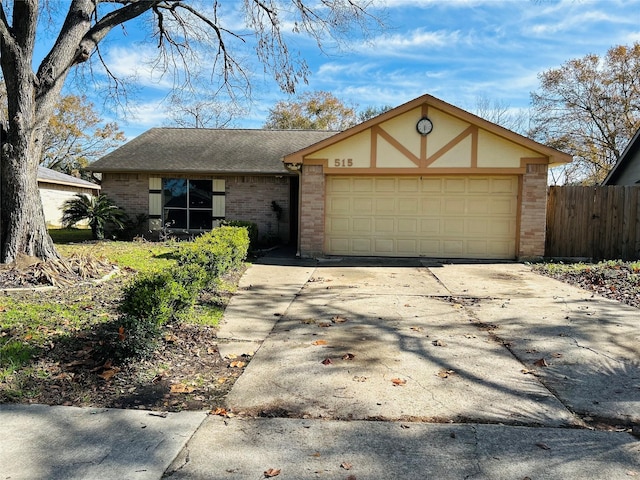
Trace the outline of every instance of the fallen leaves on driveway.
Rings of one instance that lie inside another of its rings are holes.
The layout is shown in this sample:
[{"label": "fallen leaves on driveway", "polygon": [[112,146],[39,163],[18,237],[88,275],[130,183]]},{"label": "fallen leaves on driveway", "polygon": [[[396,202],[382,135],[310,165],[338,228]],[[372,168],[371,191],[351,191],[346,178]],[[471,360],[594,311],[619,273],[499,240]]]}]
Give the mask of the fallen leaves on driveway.
[{"label": "fallen leaves on driveway", "polygon": [[396,378],[394,378],[390,381],[392,382],[394,386],[403,386],[405,385],[407,381],[404,379]]},{"label": "fallen leaves on driveway", "polygon": [[332,318],[332,322],[335,323],[344,323],[348,321],[348,319],[347,318],[340,315],[336,315]]},{"label": "fallen leaves on driveway", "polygon": [[331,358],[325,358],[321,363],[324,365],[329,365],[333,364],[333,360],[332,362]]},{"label": "fallen leaves on driveway", "polygon": [[320,339],[313,342],[312,341],[312,345],[316,346],[320,346],[327,345],[328,343],[326,340]]},{"label": "fallen leaves on driveway", "polygon": [[441,378],[447,378],[452,375],[455,374],[455,371],[450,369],[448,370],[442,370],[437,373],[437,376]]},{"label": "fallen leaves on driveway", "polygon": [[533,364],[538,367],[547,367],[548,365],[548,364],[545,359],[546,358],[541,358],[537,360],[533,363]]},{"label": "fallen leaves on driveway", "polygon": [[264,477],[267,478],[271,478],[277,476],[281,473],[281,469],[280,469],[271,468],[265,471],[264,472]]},{"label": "fallen leaves on driveway", "polygon": [[349,470],[354,466],[348,462],[344,462],[342,463],[341,463],[340,467],[346,470]]},{"label": "fallen leaves on driveway", "polygon": [[355,357],[355,355],[351,353],[345,353],[342,357],[343,360],[353,360]]}]

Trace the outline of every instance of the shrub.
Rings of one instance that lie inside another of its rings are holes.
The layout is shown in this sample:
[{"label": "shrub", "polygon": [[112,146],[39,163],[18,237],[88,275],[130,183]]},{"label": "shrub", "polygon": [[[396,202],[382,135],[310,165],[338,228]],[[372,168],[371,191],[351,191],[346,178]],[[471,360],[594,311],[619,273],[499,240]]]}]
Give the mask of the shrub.
[{"label": "shrub", "polygon": [[143,357],[153,352],[159,340],[164,324],[180,318],[191,311],[201,291],[206,288],[220,276],[231,269],[240,267],[245,259],[249,243],[248,234],[246,228],[230,227],[221,227],[199,237],[192,241],[179,244],[177,251],[178,266],[157,272],[141,274],[125,288],[122,301],[119,306],[121,318],[107,327],[112,339],[105,353],[112,358],[119,360]]},{"label": "shrub", "polygon": [[246,258],[249,245],[249,239],[247,229],[242,227],[233,227],[223,226],[206,233],[198,237],[191,242],[179,244],[177,255],[178,265],[197,264],[201,265],[207,273],[210,282],[232,269],[240,267]]},{"label": "shrub", "polygon": [[220,223],[224,226],[237,227],[241,227],[246,229],[248,234],[249,240],[249,250],[255,250],[258,242],[258,237],[259,233],[257,224],[249,221],[245,221],[237,220],[233,221],[229,220],[226,220]]}]

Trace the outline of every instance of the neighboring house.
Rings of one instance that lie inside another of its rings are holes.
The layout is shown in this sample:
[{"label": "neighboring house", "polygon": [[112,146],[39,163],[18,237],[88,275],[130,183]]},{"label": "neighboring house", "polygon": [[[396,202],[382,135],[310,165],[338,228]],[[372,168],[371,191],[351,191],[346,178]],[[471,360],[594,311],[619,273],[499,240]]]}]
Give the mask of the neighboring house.
[{"label": "neighboring house", "polygon": [[570,162],[570,156],[505,129],[431,96],[425,95],[323,141],[286,156],[284,160],[288,168],[300,173],[300,221],[299,252],[302,256],[339,255],[498,259],[530,258],[544,256],[545,242],[547,172],[549,165]]},{"label": "neighboring house", "polygon": [[100,191],[100,186],[95,184],[63,173],[40,166],[38,168],[38,184],[46,222],[49,227],[58,227],[62,226],[61,218],[63,214],[62,210],[64,202],[78,194],[97,195]]},{"label": "neighboring house", "polygon": [[[230,130],[210,129],[155,128],[144,133],[90,165],[89,170],[102,173],[102,187],[104,192],[133,218],[140,214],[148,214],[150,230],[158,230],[166,225],[177,231],[197,232],[210,229],[223,219],[252,221],[257,224],[260,238],[279,238],[286,242],[297,238],[298,176],[285,168],[282,162],[284,155],[330,137],[336,132],[318,131]],[[280,220],[273,206],[273,201],[282,211]]]},{"label": "neighboring house", "polygon": [[[92,164],[89,169],[102,173],[102,190],[132,216],[141,212],[150,216],[150,229],[157,230],[168,223],[172,228],[195,231],[211,228],[220,219],[253,221],[258,224],[261,236],[279,234],[283,240],[296,240],[300,256],[336,255],[498,259],[543,257],[545,241],[547,170],[550,165],[571,162],[571,157],[498,126],[433,97],[425,95],[343,132],[254,130],[152,129]],[[271,205],[274,200],[284,211],[279,223]]]},{"label": "neighboring house", "polygon": [[640,185],[640,130],[639,128],[625,149],[622,155],[618,161],[602,183],[604,185]]}]

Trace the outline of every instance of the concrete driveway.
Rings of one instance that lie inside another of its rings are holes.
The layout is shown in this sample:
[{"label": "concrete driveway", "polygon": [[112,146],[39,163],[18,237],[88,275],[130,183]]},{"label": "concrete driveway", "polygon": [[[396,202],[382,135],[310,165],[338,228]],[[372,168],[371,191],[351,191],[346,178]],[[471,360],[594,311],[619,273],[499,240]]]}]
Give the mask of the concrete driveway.
[{"label": "concrete driveway", "polygon": [[228,310],[220,335],[230,340],[228,346],[258,351],[228,396],[228,407],[239,413],[270,417],[497,423],[509,425],[547,426],[626,425],[640,422],[640,330],[637,310],[533,273],[528,266],[517,264],[441,264],[409,260],[384,261],[363,259],[297,266],[253,265]]}]

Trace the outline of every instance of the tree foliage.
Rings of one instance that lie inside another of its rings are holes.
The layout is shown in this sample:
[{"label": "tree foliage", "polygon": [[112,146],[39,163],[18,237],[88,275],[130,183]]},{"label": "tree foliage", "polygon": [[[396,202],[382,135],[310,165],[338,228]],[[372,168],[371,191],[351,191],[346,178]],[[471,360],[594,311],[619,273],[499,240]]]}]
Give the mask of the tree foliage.
[{"label": "tree foliage", "polygon": [[315,92],[306,92],[291,100],[278,102],[269,112],[264,128],[269,129],[296,129],[341,131],[357,124],[357,116],[355,108],[346,105],[331,93],[326,91],[317,91]]},{"label": "tree foliage", "polygon": [[[139,18],[148,20],[135,27],[149,27],[147,40],[156,44],[158,55],[155,65],[162,72],[169,72],[185,86],[189,86],[193,75],[208,75],[214,89],[225,89],[227,93],[246,93],[254,63],[247,65],[244,60],[257,58],[285,92],[293,93],[298,82],[306,80],[308,68],[303,59],[290,52],[291,35],[308,34],[321,48],[327,39],[340,39],[346,45],[356,32],[365,33],[369,27],[380,25],[369,12],[371,0],[324,0],[320,2],[300,0],[215,0],[211,2],[178,0],[71,0],[63,5],[43,0],[0,1],[0,67],[7,86],[7,120],[0,128],[0,149],[3,161],[0,170],[0,262],[11,262],[21,253],[46,259],[59,257],[47,232],[37,184],[37,168],[42,157],[46,129],[70,72],[87,61],[90,65],[89,73],[95,73],[101,66],[109,79],[111,91],[117,94],[122,84],[105,62],[101,43],[113,30]],[[48,41],[50,46],[40,63],[35,56],[36,44],[45,48]],[[39,16],[50,20],[66,11],[64,22],[39,22]]]},{"label": "tree foliage", "polygon": [[540,86],[537,92],[532,93],[532,137],[541,142],[573,155],[574,161],[565,168],[561,182],[566,183],[596,184],[602,181],[620,157],[625,147],[640,126],[640,42],[629,46],[613,46],[604,57],[593,54],[568,61],[559,67],[539,74]]},{"label": "tree foliage", "polygon": [[305,92],[289,101],[279,101],[270,111],[263,128],[270,129],[297,129],[341,131],[375,117],[394,107],[386,105],[378,107],[370,106],[361,111],[357,111],[357,106],[349,106],[330,92],[325,91]]},{"label": "tree foliage", "polygon": [[124,133],[120,130],[116,122],[104,123],[95,110],[94,106],[85,96],[67,95],[62,97],[55,107],[54,114],[49,120],[47,132],[45,135],[41,165],[74,176],[82,177],[83,170],[88,164],[104,155],[114,148],[120,145],[125,139]]}]

